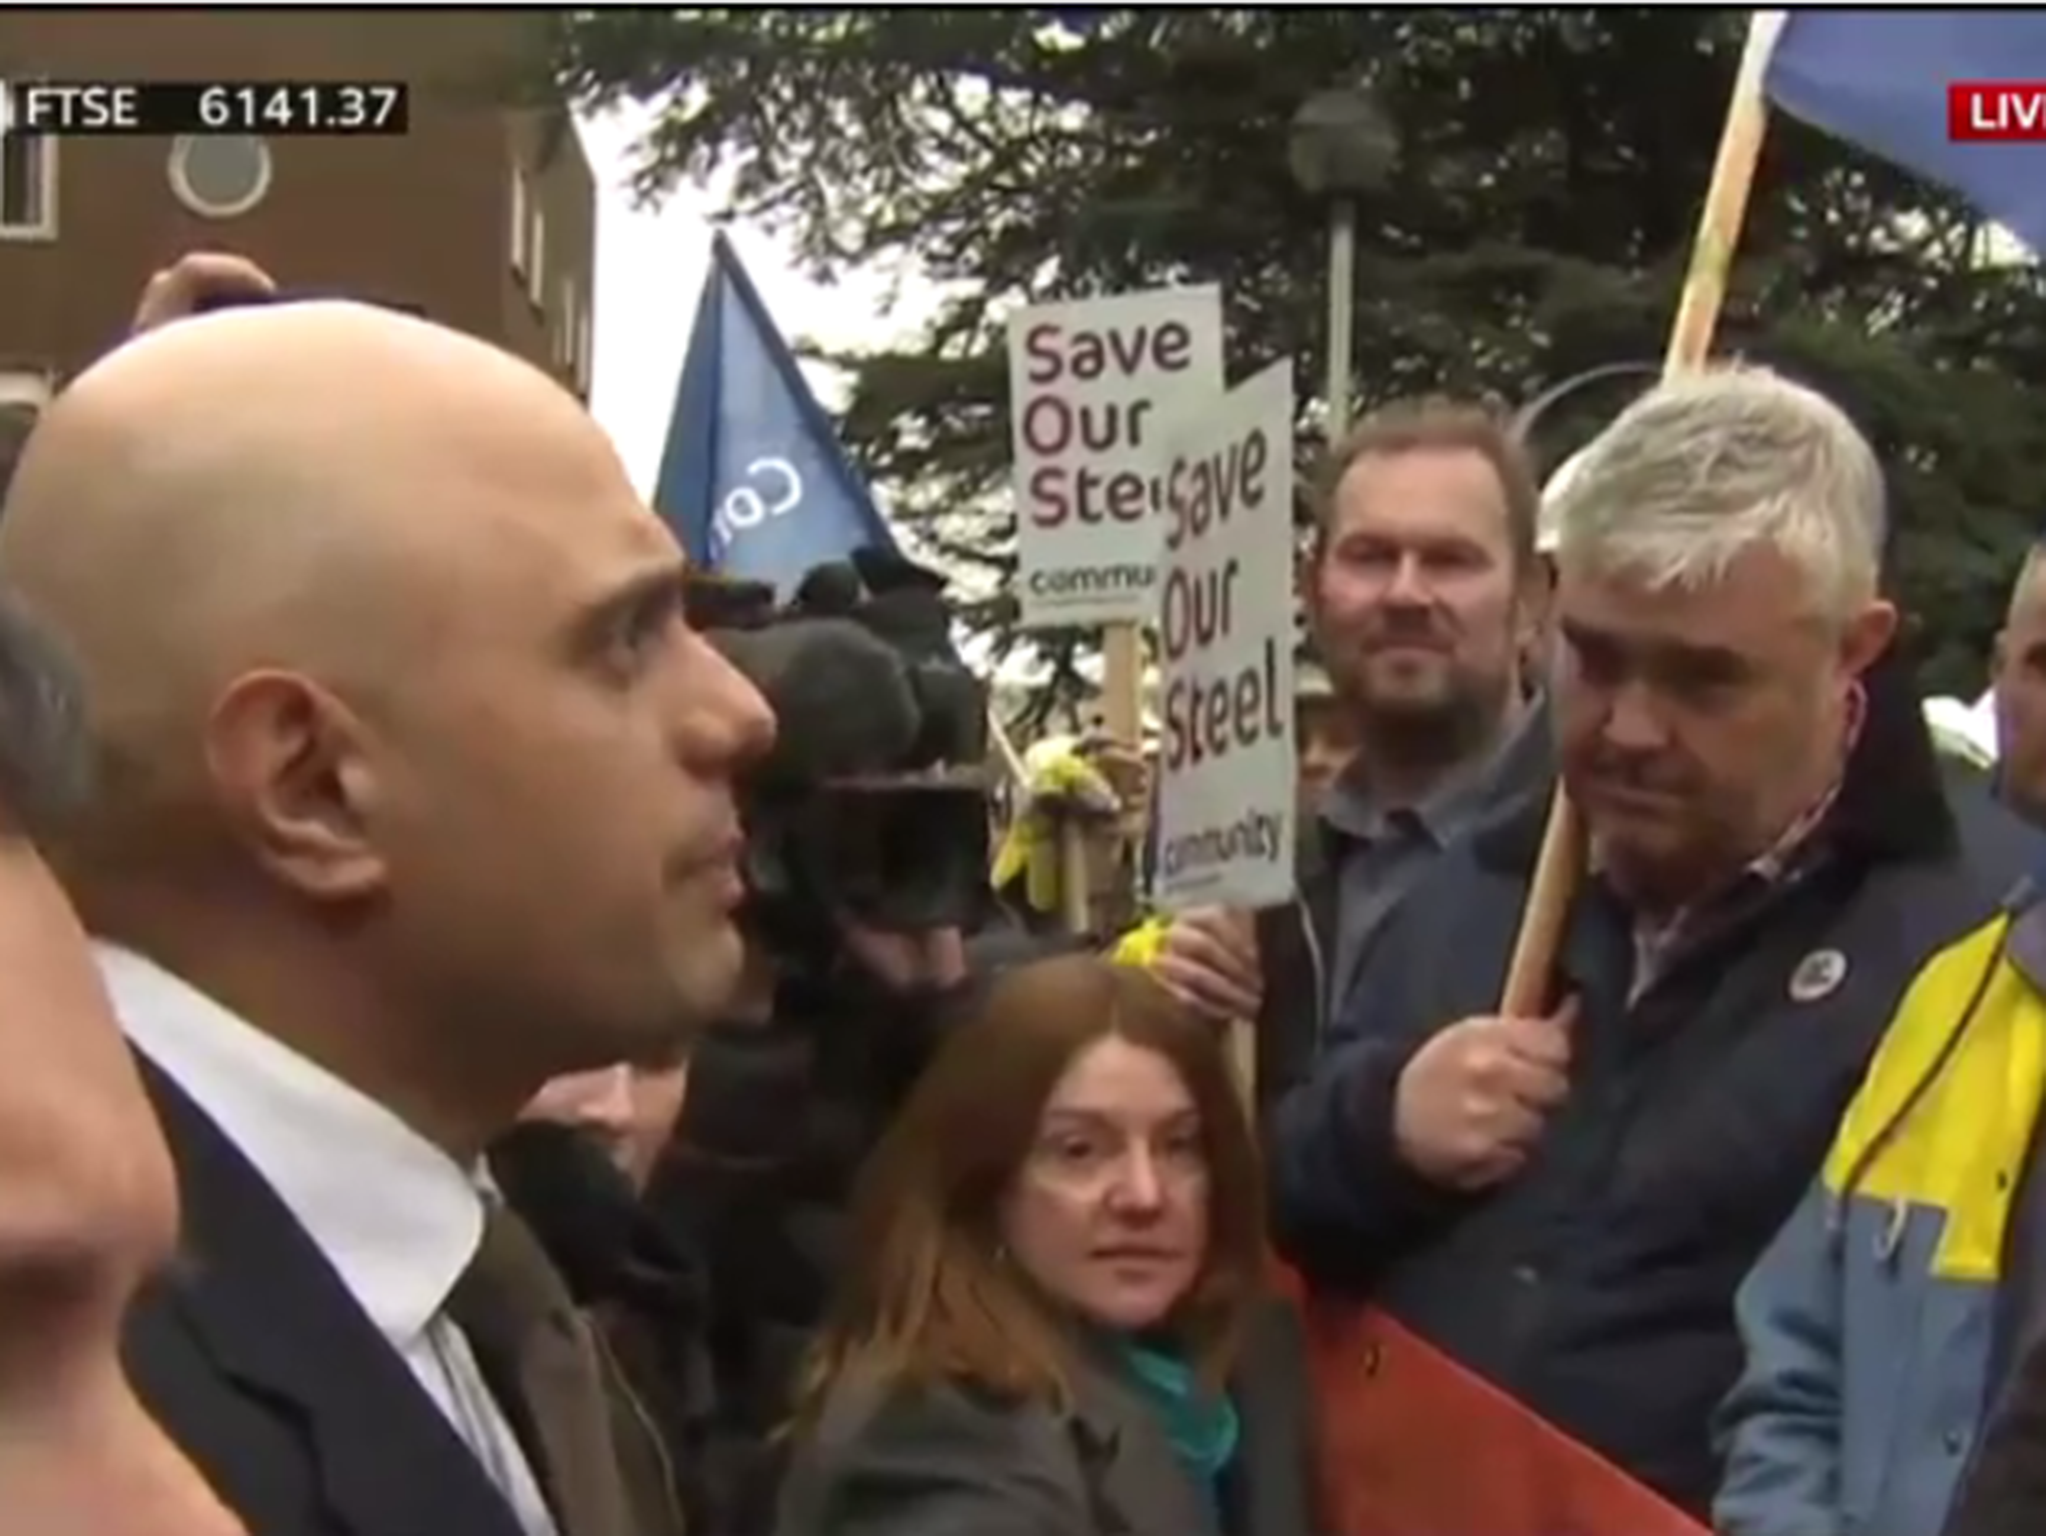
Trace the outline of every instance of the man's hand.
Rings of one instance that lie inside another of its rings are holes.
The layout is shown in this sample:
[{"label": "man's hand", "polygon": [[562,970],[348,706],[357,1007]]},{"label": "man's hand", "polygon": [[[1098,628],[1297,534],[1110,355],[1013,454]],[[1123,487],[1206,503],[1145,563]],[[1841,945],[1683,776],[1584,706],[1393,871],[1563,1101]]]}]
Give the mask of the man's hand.
[{"label": "man's hand", "polygon": [[1576,1006],[1574,998],[1545,1018],[1475,1017],[1451,1026],[1424,1044],[1404,1069],[1395,1094],[1395,1138],[1401,1157],[1419,1174],[1437,1184],[1460,1190],[1485,1189],[1517,1173],[1544,1129],[1548,1115],[1567,1097]]},{"label": "man's hand", "polygon": [[245,258],[227,253],[198,252],[184,255],[176,263],[153,274],[143,290],[131,326],[131,334],[139,335],[197,313],[205,304],[238,299],[253,300],[269,299],[277,292],[275,283],[259,266]]},{"label": "man's hand", "polygon": [[1173,919],[1152,968],[1157,979],[1187,1006],[1218,1021],[1255,1020],[1261,1007],[1263,990],[1261,961],[1253,920],[1248,912],[1216,907],[1191,910]]}]

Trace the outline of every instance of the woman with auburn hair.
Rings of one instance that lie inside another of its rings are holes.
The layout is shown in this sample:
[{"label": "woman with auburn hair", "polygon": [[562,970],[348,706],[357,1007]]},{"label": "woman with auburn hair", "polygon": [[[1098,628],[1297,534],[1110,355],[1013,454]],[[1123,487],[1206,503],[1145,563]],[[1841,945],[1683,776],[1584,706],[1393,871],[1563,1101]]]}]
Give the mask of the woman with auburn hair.
[{"label": "woman with auburn hair", "polygon": [[1085,953],[1029,963],[999,978],[981,1015],[948,1038],[867,1166],[855,1202],[855,1257],[800,1394],[778,1524],[782,1536],[1315,1536],[1305,1355],[1290,1312],[1268,1293],[1260,1175],[1252,1131],[1218,1037],[1142,971]]}]

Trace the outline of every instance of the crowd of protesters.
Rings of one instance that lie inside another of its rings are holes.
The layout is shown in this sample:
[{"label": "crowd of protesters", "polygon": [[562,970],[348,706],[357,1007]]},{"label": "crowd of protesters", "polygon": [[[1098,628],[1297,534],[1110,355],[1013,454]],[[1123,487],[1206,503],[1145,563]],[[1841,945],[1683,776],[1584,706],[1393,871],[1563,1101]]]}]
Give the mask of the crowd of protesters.
[{"label": "crowd of protesters", "polygon": [[[745,786],[789,723],[686,617],[684,561],[582,406],[525,363],[417,317],[336,300],[264,304],[271,280],[239,258],[203,255],[156,276],[127,341],[61,389],[14,448],[0,530],[0,943],[15,990],[0,1025],[16,1067],[0,1088],[0,1511],[33,1536],[953,1536],[1443,1536],[1357,1470],[1402,1461],[1482,1485],[1494,1472],[1483,1433],[1424,1405],[1333,1395],[1304,1317],[1367,1304],[1614,1481],[1726,1536],[2003,1536],[2046,1523],[2046,838],[2046,562],[2024,559],[1992,665],[2000,750],[1989,775],[1934,749],[1891,590],[1884,468],[1851,421],[1818,392],[1759,368],[1720,368],[1648,389],[1544,496],[1521,441],[1488,410],[1432,399],[1375,410],[1330,450],[1303,577],[1321,684],[1303,699],[1297,900],[1269,911],[1196,910],[1074,940],[1004,917],[906,934],[839,925],[842,960],[791,1019],[750,934]],[[1539,1007],[1497,1011],[1556,787],[1583,819],[1588,861]],[[1254,1092],[1225,1044],[1250,1022]]]}]

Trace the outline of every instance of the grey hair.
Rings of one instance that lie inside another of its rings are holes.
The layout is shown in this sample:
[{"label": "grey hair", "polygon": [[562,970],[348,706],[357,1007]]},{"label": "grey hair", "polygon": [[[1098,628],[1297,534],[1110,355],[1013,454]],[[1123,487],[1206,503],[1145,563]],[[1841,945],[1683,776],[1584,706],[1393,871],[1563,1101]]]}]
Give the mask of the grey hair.
[{"label": "grey hair", "polygon": [[1664,381],[1635,401],[1591,444],[1557,496],[1558,558],[1561,567],[1638,577],[1652,589],[1701,589],[1722,580],[1738,556],[1757,546],[1773,547],[1805,574],[1824,617],[1843,622],[1877,593],[1886,522],[1883,476],[1873,450],[1842,410],[1819,394],[1763,368],[1728,367]]}]

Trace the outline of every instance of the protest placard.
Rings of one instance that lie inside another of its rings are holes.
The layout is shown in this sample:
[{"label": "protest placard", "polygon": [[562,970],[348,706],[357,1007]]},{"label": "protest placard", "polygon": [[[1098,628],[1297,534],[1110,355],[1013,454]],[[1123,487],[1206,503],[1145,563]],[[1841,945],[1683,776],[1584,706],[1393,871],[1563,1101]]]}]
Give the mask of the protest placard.
[{"label": "protest placard", "polygon": [[1211,285],[1027,307],[1012,316],[1008,325],[1021,617],[1023,627],[1149,622],[1155,612],[1163,501],[1157,473],[1163,424],[1184,409],[1206,405],[1223,392],[1221,290]]},{"label": "protest placard", "polygon": [[1294,693],[1292,365],[1281,362],[1214,403],[1173,418],[1157,468],[1167,508],[1157,608],[1163,715],[1156,898],[1167,910],[1212,903],[1259,907],[1287,900],[1292,895],[1296,804]]}]

